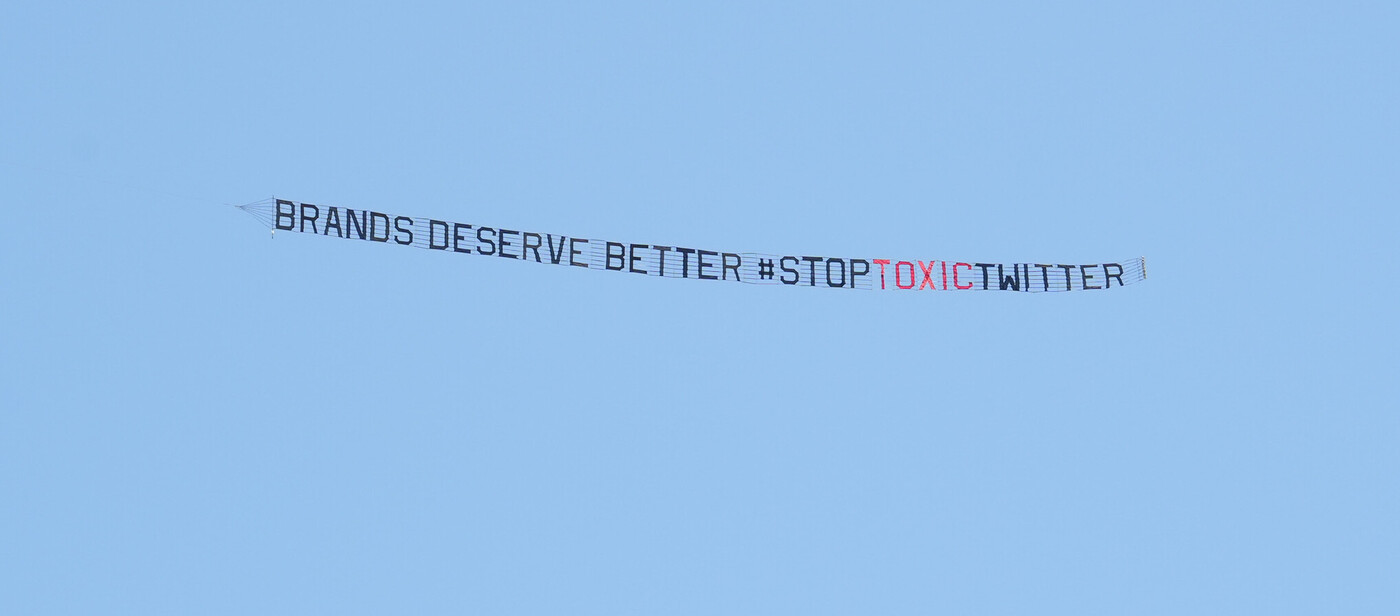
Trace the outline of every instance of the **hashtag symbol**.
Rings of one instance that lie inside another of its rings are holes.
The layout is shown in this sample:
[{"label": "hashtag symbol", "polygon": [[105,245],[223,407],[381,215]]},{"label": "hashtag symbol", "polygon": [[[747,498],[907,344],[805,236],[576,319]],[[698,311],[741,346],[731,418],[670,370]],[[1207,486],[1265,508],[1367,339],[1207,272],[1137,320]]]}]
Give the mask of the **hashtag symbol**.
[{"label": "hashtag symbol", "polygon": [[772,259],[759,259],[759,275],[761,280],[771,280],[774,275],[774,264]]}]

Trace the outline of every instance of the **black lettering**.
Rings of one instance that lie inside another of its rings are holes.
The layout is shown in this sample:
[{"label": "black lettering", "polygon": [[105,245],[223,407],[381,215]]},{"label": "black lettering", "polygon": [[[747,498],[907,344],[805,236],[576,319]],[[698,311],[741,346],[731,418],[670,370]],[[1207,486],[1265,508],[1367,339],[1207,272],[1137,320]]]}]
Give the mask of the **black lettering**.
[{"label": "black lettering", "polygon": [[406,220],[411,226],[413,222],[412,218],[404,216],[398,216],[394,218],[395,224],[395,229],[397,233],[407,234],[407,239],[400,239],[396,233],[395,242],[401,245],[409,245],[413,243],[413,238],[411,228],[404,228],[402,225]]},{"label": "black lettering", "polygon": [[[449,235],[448,223],[444,221],[430,219],[429,223],[430,235],[429,249],[444,250],[449,247],[448,239]],[[439,245],[437,242],[437,235],[438,229],[441,229],[443,242]]]},{"label": "black lettering", "polygon": [[697,251],[693,249],[676,247],[675,250],[682,254],[682,278],[688,278],[689,256]]},{"label": "black lettering", "polygon": [[989,270],[992,264],[976,263],[973,266],[981,268],[982,272],[982,276],[983,290],[989,290]]},{"label": "black lettering", "polygon": [[628,268],[631,273],[647,274],[646,270],[638,269],[635,264],[640,261],[642,257],[637,254],[638,250],[647,248],[649,245],[632,243],[628,248],[629,255],[628,260]]},{"label": "black lettering", "polygon": [[709,275],[705,274],[705,267],[713,267],[713,264],[705,261],[705,256],[718,256],[718,252],[703,250],[697,250],[697,266],[698,278],[706,280],[715,280],[719,278],[711,274]]},{"label": "black lettering", "polygon": [[[276,199],[275,207],[276,211],[275,225],[277,230],[294,230],[296,217],[296,204],[291,201],[280,199]],[[283,204],[289,207],[285,212],[282,208]],[[284,218],[288,221],[284,227],[282,222]]]},{"label": "black lettering", "polygon": [[1066,286],[1066,291],[1072,290],[1072,284],[1071,273],[1075,266],[1073,265],[1066,265],[1058,264],[1055,266],[1065,270]]},{"label": "black lettering", "polygon": [[[739,271],[742,260],[739,255],[732,253],[722,253],[722,279],[727,281],[727,273],[732,269],[736,277],[736,281],[742,282]],[[734,262],[731,266],[729,262],[730,257],[734,257]]]},{"label": "black lettering", "polygon": [[555,264],[559,264],[564,253],[564,248],[567,237],[561,236],[560,241],[557,248],[553,242],[553,238],[552,234],[546,234],[546,242],[550,255],[551,263]]},{"label": "black lettering", "polygon": [[[625,247],[621,243],[609,241],[606,244],[605,268],[608,270],[617,271],[623,270],[625,257]],[[618,265],[614,266],[613,260],[616,257]],[[615,247],[618,251],[615,255],[613,251]]]},{"label": "black lettering", "polygon": [[1020,274],[1018,266],[1013,266],[1013,276],[1004,276],[1003,264],[997,264],[999,284],[1000,290],[1007,290],[1009,288],[1014,291],[1020,291]]},{"label": "black lettering", "polygon": [[820,262],[824,259],[822,257],[802,256],[803,261],[809,262],[809,286],[815,286],[815,267],[816,263]]},{"label": "black lettering", "polygon": [[[388,242],[391,229],[389,219],[387,215],[377,212],[370,212],[370,240],[378,242]],[[379,227],[379,222],[382,218],[384,234],[382,238],[376,234]]]},{"label": "black lettering", "polygon": [[[1043,287],[1043,291],[1049,291],[1048,278],[1048,269],[1051,265],[1041,264],[1035,264],[1035,267],[1040,268],[1042,273]],[[1029,279],[1027,282],[1027,286],[1029,286]]]},{"label": "black lettering", "polygon": [[[490,227],[479,227],[476,234],[478,242],[476,249],[478,254],[487,256],[496,254],[496,246],[494,238],[496,230]],[[491,239],[486,239],[483,235],[489,232],[494,237]],[[490,247],[489,251],[482,249],[481,244],[484,244]]]},{"label": "black lettering", "polygon": [[[542,246],[540,234],[531,232],[524,232],[522,235],[522,250],[521,254],[523,259],[525,256],[525,252],[533,250],[537,263],[542,263],[540,256],[539,248]],[[531,240],[532,237],[534,241],[532,245]]]},{"label": "black lettering", "polygon": [[582,251],[576,250],[576,243],[581,242],[586,244],[590,241],[586,239],[569,238],[570,253],[569,257],[571,266],[575,266],[588,268],[589,264],[586,262],[578,262],[573,258],[577,255],[582,254]]},{"label": "black lettering", "polygon": [[653,245],[652,248],[658,251],[658,276],[664,276],[664,258],[665,252],[670,250],[672,247],[664,246],[657,246]]},{"label": "black lettering", "polygon": [[[845,261],[841,259],[828,259],[826,262],[826,276],[828,286],[834,288],[844,287],[846,284],[847,274]],[[832,267],[833,264],[840,265],[840,272],[841,276],[839,282],[833,282]]]},{"label": "black lettering", "polygon": [[[868,275],[870,271],[870,265],[868,261],[863,259],[853,259],[851,262],[851,277],[850,288],[856,288],[856,279],[860,276]],[[858,265],[862,267],[857,267]]]},{"label": "black lettering", "polygon": [[518,231],[504,229],[500,229],[498,234],[500,247],[499,246],[498,256],[509,258],[519,258],[514,255],[507,253],[506,248],[512,245],[505,237],[509,234],[519,235]]},{"label": "black lettering", "polygon": [[[312,233],[316,233],[316,226],[315,222],[319,215],[319,209],[316,205],[302,203],[301,206],[301,223],[299,231],[305,233],[306,223],[311,221]],[[312,213],[309,217],[306,212],[309,207]]]},{"label": "black lettering", "polygon": [[1089,269],[1095,266],[1091,264],[1091,265],[1080,265],[1082,289],[1087,290],[1096,290],[1101,289],[1104,287],[1096,286],[1090,286],[1088,282],[1096,277],[1089,274]]},{"label": "black lettering", "polygon": [[[1121,278],[1123,271],[1123,269],[1121,265],[1117,263],[1102,264],[1105,271],[1105,276],[1107,280],[1105,288],[1111,288],[1111,280],[1116,279],[1119,281],[1120,287],[1125,285]],[[1117,269],[1117,273],[1110,273],[1109,268],[1110,266]]]},{"label": "black lettering", "polygon": [[352,233],[357,233],[359,239],[363,240],[367,239],[366,230],[369,226],[368,211],[362,211],[360,217],[356,218],[354,209],[347,209],[347,215],[348,225],[346,231],[346,237],[349,238]]},{"label": "black lettering", "polygon": [[452,247],[454,252],[463,253],[471,253],[471,247],[461,248],[462,242],[469,239],[461,233],[464,230],[470,230],[473,225],[453,222],[453,240]]},{"label": "black lettering", "polygon": [[[800,279],[800,275],[796,270],[789,266],[789,260],[794,267],[798,262],[797,257],[785,256],[780,259],[780,267],[784,273],[780,280],[783,284],[792,285],[797,284]],[[786,274],[793,274],[792,280],[788,280]]]},{"label": "black lettering", "polygon": [[338,237],[344,237],[341,230],[339,215],[339,208],[332,206],[328,208],[324,226],[323,235],[328,235],[333,226],[336,231]]}]

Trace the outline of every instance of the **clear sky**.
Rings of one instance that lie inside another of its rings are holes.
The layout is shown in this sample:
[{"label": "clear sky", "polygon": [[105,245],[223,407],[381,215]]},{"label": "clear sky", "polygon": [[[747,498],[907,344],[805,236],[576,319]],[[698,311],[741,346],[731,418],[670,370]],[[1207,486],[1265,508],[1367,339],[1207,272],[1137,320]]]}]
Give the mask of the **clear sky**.
[{"label": "clear sky", "polygon": [[[480,613],[485,614],[1400,614],[1400,458],[1394,311],[1400,122],[1400,10],[1395,3],[525,3],[9,3],[0,8],[0,314],[0,614]],[[860,292],[665,280],[279,233],[231,206],[273,197],[586,237],[784,254],[1089,263],[1146,255],[1149,280],[1119,290],[1061,294]]]}]

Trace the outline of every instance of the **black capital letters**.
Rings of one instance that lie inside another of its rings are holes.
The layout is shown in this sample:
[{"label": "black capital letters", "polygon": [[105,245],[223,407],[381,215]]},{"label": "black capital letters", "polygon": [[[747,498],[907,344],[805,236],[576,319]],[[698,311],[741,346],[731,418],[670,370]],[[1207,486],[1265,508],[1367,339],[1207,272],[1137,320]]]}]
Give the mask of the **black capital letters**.
[{"label": "black capital letters", "polygon": [[[740,278],[739,269],[742,261],[739,255],[732,253],[722,253],[722,279],[727,281],[727,273],[731,270],[735,273],[736,281],[743,282]],[[731,257],[734,259],[732,264],[729,262]]]},{"label": "black capital letters", "polygon": [[[295,203],[291,201],[280,199],[276,199],[276,219],[275,224],[277,230],[294,230],[295,226],[296,210]],[[289,206],[285,212],[282,207],[284,205]],[[284,217],[288,221],[284,226],[283,222]]]},{"label": "black capital letters", "polygon": [[1089,285],[1089,281],[1095,278],[1093,275],[1089,274],[1089,270],[1095,265],[1080,265],[1082,288],[1086,290],[1094,290],[1101,289],[1104,288],[1096,285],[1092,286]]},{"label": "black capital letters", "polygon": [[453,241],[452,246],[454,252],[463,253],[471,253],[471,247],[462,248],[462,243],[469,238],[463,236],[463,231],[471,229],[473,225],[453,222]]},{"label": "black capital letters", "polygon": [[671,247],[653,245],[652,248],[658,251],[658,276],[664,276],[664,263],[665,253],[671,249]]},{"label": "black capital letters", "polygon": [[[621,243],[609,241],[606,244],[605,269],[615,271],[622,270],[624,266],[625,254],[625,247]],[[612,265],[615,258],[617,261],[617,266]],[[613,253],[616,247],[617,252]]]},{"label": "black capital letters", "polygon": [[587,244],[589,240],[576,238],[569,238],[570,265],[573,266],[588,268],[589,264],[586,262],[577,262],[574,257],[582,253],[583,252],[576,249],[576,243],[582,243]]},{"label": "black capital letters", "polygon": [[1074,265],[1068,265],[1058,264],[1055,266],[1065,270],[1066,286],[1066,291],[1072,290],[1072,280],[1070,276],[1072,271],[1075,267]]},{"label": "black capital letters", "polygon": [[682,254],[682,278],[688,278],[689,256],[697,251],[694,249],[677,247],[675,250]]},{"label": "black capital letters", "polygon": [[[430,219],[429,223],[430,233],[429,249],[444,250],[450,246],[448,241],[449,233],[448,222]],[[437,244],[438,230],[441,229],[443,242],[441,244]]]},{"label": "black capital letters", "polygon": [[[490,227],[479,227],[476,234],[478,242],[477,253],[481,255],[494,255],[496,252],[496,246],[494,238],[496,230]],[[491,239],[486,239],[484,235],[488,233],[494,237]],[[489,250],[483,250],[482,244],[489,246]]]},{"label": "black capital letters", "polygon": [[718,256],[718,252],[703,250],[697,250],[697,270],[699,279],[711,280],[715,280],[719,278],[711,274],[707,275],[704,268],[711,267],[714,265],[705,261],[705,256]]}]

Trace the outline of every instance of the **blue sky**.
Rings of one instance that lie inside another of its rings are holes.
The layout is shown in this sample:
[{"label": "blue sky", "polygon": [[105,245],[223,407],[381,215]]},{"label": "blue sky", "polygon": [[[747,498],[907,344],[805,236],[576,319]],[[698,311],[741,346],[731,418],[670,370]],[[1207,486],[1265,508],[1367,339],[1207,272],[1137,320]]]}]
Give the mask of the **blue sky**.
[{"label": "blue sky", "polygon": [[[1400,458],[1392,302],[1396,263],[1400,11],[1388,3],[1227,3],[681,4],[13,3],[0,10],[0,171],[7,233],[0,245],[0,613],[977,613],[1394,613],[1400,609]],[[273,197],[587,237],[785,254],[1090,263],[1146,255],[1150,279],[1113,292],[1025,295],[846,292],[643,278],[269,232],[232,205]]]}]

